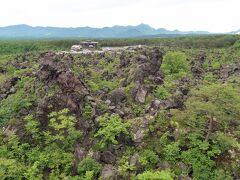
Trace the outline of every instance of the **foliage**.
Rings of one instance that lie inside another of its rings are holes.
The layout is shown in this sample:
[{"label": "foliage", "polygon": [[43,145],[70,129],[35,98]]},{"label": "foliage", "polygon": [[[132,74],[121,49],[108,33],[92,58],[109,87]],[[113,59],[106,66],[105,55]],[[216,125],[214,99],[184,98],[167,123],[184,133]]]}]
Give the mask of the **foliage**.
[{"label": "foliage", "polygon": [[[161,70],[164,75],[164,82],[160,86],[155,80],[159,74],[147,76],[142,83],[149,93],[144,104],[140,104],[133,101],[131,91],[135,86],[134,76],[139,63],[136,59],[140,52],[151,58],[151,47],[143,47],[143,51],[126,52],[129,59],[129,66],[120,68],[120,54],[108,53],[103,55],[93,54],[86,55],[82,54],[72,55],[73,59],[71,63],[61,60],[62,65],[69,67],[76,79],[80,79],[88,90],[87,95],[93,97],[90,104],[90,99],[82,95],[80,90],[75,91],[59,89],[58,81],[51,82],[39,80],[38,73],[41,66],[39,59],[43,51],[54,51],[69,50],[71,46],[81,40],[12,40],[0,41],[0,124],[1,128],[0,137],[0,179],[77,179],[98,179],[105,164],[102,159],[102,151],[109,151],[115,156],[116,160],[112,165],[116,172],[117,179],[211,179],[223,180],[238,179],[240,167],[239,161],[240,157],[240,110],[240,91],[239,64],[238,60],[240,56],[239,45],[240,36],[228,35],[216,35],[212,36],[193,36],[173,38],[129,39],[104,39],[98,40],[100,45],[106,46],[143,45],[155,46],[165,53]],[[106,101],[111,92],[118,88],[124,89],[127,100],[120,103],[115,102],[113,110]],[[200,65],[201,77],[192,76],[191,67],[199,65],[194,62],[202,50],[206,55],[206,61]],[[5,92],[5,80],[17,77],[17,82],[12,89]],[[129,135],[139,131],[144,132],[144,139],[140,142],[135,142],[134,138]],[[78,108],[69,110],[60,108],[72,105],[72,96]],[[76,146],[80,146],[84,156],[83,160],[79,162],[77,157],[79,153]],[[166,107],[168,101],[160,101],[170,99],[177,107],[173,109]],[[67,103],[58,101],[63,93]],[[221,78],[226,67],[228,77]],[[160,103],[153,103],[155,99],[159,99]],[[187,88],[187,94],[184,93]]]},{"label": "foliage", "polygon": [[16,117],[20,110],[25,109],[27,109],[31,107],[36,97],[36,96],[35,92],[30,93],[26,93],[26,89],[30,87],[29,86],[34,80],[33,78],[27,77],[25,78],[23,78],[17,83],[16,88],[18,89],[16,93],[9,95],[7,98],[0,101],[0,127],[2,126],[10,120]]},{"label": "foliage", "polygon": [[176,162],[179,157],[180,153],[179,143],[178,142],[174,142],[176,143],[168,144],[166,145],[163,150],[164,151],[165,159],[171,162]]},{"label": "foliage", "polygon": [[86,120],[90,120],[92,118],[92,114],[93,114],[92,108],[90,104],[86,104],[83,109],[82,111],[82,115]]},{"label": "foliage", "polygon": [[206,116],[210,116],[212,118],[216,118],[219,122],[224,124],[235,118],[238,118],[240,114],[238,110],[240,107],[240,97],[238,96],[239,92],[239,90],[235,88],[230,84],[212,84],[199,89],[192,92],[192,96],[188,101],[187,103],[186,103],[189,110],[196,113],[200,113]]},{"label": "foliage", "polygon": [[13,159],[7,159],[3,157],[1,158],[0,159],[0,177],[3,179],[20,179],[24,178],[24,173],[26,170],[26,166],[25,166],[22,164]]},{"label": "foliage", "polygon": [[144,109],[143,105],[139,104],[136,104],[132,103],[132,107],[133,113],[134,113],[136,117],[138,117],[142,115],[144,111]]},{"label": "foliage", "polygon": [[[22,173],[20,175],[28,179],[33,179],[39,177],[44,174],[47,168],[49,176],[60,177],[64,177],[69,174],[72,166],[73,154],[72,155],[74,142],[80,137],[80,132],[74,128],[76,120],[73,116],[68,115],[69,112],[66,108],[58,112],[53,112],[49,114],[49,122],[48,127],[40,130],[41,125],[38,121],[34,119],[32,115],[27,116],[25,119],[26,123],[25,127],[27,135],[31,137],[31,142],[24,142],[24,139],[20,139],[17,135],[13,134],[5,143],[0,145],[0,157],[4,166],[0,166],[8,169],[12,172],[5,172],[9,175],[12,174],[11,178],[16,174]],[[17,165],[17,168],[13,167]]]},{"label": "foliage", "polygon": [[137,179],[140,180],[173,180],[172,174],[168,171],[154,171],[156,172],[149,171],[145,171],[142,173],[137,175]]},{"label": "foliage", "polygon": [[161,67],[165,74],[169,75],[174,76],[174,78],[178,79],[186,75],[186,74],[189,70],[189,67],[186,55],[184,53],[180,52],[168,52],[164,57],[163,63]]},{"label": "foliage", "polygon": [[118,162],[118,169],[119,173],[125,177],[126,175],[126,178],[129,174],[127,173],[136,169],[136,167],[135,166],[129,163],[129,160],[132,155],[132,154],[134,150],[133,148],[127,148],[120,160]]},{"label": "foliage", "polygon": [[81,161],[78,166],[78,174],[84,176],[88,176],[88,177],[92,175],[92,176],[96,177],[101,171],[102,167],[101,164],[100,164],[90,157],[87,157]]},{"label": "foliage", "polygon": [[94,136],[101,139],[99,143],[101,149],[102,149],[108,146],[109,144],[116,145],[118,144],[116,137],[122,134],[128,135],[128,127],[130,126],[129,123],[122,122],[122,120],[119,115],[113,114],[110,116],[107,114],[103,115],[105,116],[100,116],[98,119],[99,124],[100,128]]},{"label": "foliage", "polygon": [[141,155],[139,160],[141,165],[146,169],[151,169],[155,166],[159,159],[156,153],[151,150],[147,149],[145,149]]},{"label": "foliage", "polygon": [[155,97],[157,97],[159,99],[164,100],[170,97],[171,95],[171,91],[174,86],[174,84],[171,79],[171,78],[166,77],[165,81],[163,85],[158,85],[154,92]]}]

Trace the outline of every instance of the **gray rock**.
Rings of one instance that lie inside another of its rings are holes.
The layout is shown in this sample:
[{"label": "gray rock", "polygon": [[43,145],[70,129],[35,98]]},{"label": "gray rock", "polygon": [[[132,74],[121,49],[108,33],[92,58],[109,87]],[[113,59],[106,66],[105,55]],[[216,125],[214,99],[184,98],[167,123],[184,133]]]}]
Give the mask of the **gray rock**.
[{"label": "gray rock", "polygon": [[134,153],[132,157],[130,159],[129,164],[135,166],[139,163],[139,157],[140,157],[138,153],[136,153],[138,152]]},{"label": "gray rock", "polygon": [[133,89],[132,94],[133,99],[137,102],[144,103],[147,95],[147,91],[142,84],[137,84],[137,86]]},{"label": "gray rock", "polygon": [[116,160],[116,158],[114,154],[110,151],[105,151],[101,153],[100,156],[100,161],[101,161],[108,164],[113,164]]},{"label": "gray rock", "polygon": [[109,165],[105,165],[101,173],[101,177],[104,179],[113,179],[117,177],[117,170],[113,167],[115,166]]},{"label": "gray rock", "polygon": [[116,106],[109,106],[109,110],[113,110],[116,109]]},{"label": "gray rock", "polygon": [[8,140],[12,135],[18,131],[17,127],[16,126],[8,125],[6,129],[5,128],[3,132],[4,138],[4,140]]},{"label": "gray rock", "polygon": [[166,161],[162,161],[164,162],[159,162],[157,165],[161,170],[165,170],[170,168],[170,164]]},{"label": "gray rock", "polygon": [[108,98],[105,102],[105,104],[110,105],[111,103],[111,102]]},{"label": "gray rock", "polygon": [[157,99],[156,99],[152,101],[150,105],[147,109],[146,112],[151,114],[152,115],[156,116],[158,113],[160,109],[161,101]]},{"label": "gray rock", "polygon": [[134,134],[133,139],[134,142],[137,143],[141,143],[143,141],[144,137],[144,130],[140,129],[135,133],[137,134]]},{"label": "gray rock", "polygon": [[127,98],[124,91],[122,90],[124,89],[118,88],[120,89],[116,89],[109,93],[108,97],[112,104],[116,105],[122,102]]}]

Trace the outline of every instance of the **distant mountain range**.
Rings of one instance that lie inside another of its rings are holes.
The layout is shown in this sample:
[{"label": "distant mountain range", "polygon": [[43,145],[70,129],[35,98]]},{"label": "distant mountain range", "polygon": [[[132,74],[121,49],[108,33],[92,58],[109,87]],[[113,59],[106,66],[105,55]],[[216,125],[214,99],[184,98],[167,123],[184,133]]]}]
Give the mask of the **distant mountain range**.
[{"label": "distant mountain range", "polygon": [[[157,29],[153,28],[146,24],[140,24],[136,26],[117,26],[100,28],[84,27],[71,28],[49,27],[42,27],[40,26],[34,27],[26,25],[16,25],[4,27],[0,27],[0,38],[69,38],[73,37],[86,38],[118,38],[141,37],[149,37],[147,36],[154,37],[178,36],[189,35],[201,35],[212,34],[206,31],[185,31],[185,32],[177,30],[171,31],[163,28]],[[240,34],[240,30],[233,32],[228,34]]]}]

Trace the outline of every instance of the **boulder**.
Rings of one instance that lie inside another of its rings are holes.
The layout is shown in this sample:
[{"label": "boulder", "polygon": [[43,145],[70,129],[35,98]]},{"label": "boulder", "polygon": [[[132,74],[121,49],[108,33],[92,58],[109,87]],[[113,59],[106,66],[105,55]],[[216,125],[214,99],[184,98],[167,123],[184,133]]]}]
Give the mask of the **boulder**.
[{"label": "boulder", "polygon": [[133,90],[132,91],[132,98],[137,102],[141,103],[145,103],[145,100],[147,95],[147,91],[144,87],[143,84],[141,84],[137,83],[137,84]]},{"label": "boulder", "polygon": [[184,99],[180,99],[173,97],[172,98],[165,100],[161,101],[161,106],[164,107],[162,108],[166,110],[171,109],[179,109],[183,107],[183,105],[184,105],[182,100]]},{"label": "boulder", "polygon": [[110,151],[105,151],[101,153],[100,156],[100,161],[105,162],[103,163],[111,164],[115,163],[116,159],[116,156]]},{"label": "boulder", "polygon": [[141,143],[143,140],[145,135],[145,131],[143,129],[139,129],[133,136],[133,141],[136,143]]},{"label": "boulder", "polygon": [[146,112],[151,114],[152,115],[156,116],[158,113],[160,109],[161,103],[161,101],[157,99],[156,99],[152,101],[150,105],[147,109]]},{"label": "boulder", "polygon": [[139,63],[144,63],[148,62],[148,57],[145,55],[142,54],[136,57],[136,61]]},{"label": "boulder", "polygon": [[105,165],[101,173],[101,177],[104,179],[116,179],[117,177],[117,171],[114,166],[110,165]]},{"label": "boulder", "polygon": [[124,91],[122,90],[124,89],[119,88],[117,89],[116,89],[110,92],[108,96],[109,101],[110,99],[111,104],[116,105],[123,102],[125,99],[126,101],[127,96],[126,96]]},{"label": "boulder", "polygon": [[136,151],[131,157],[129,161],[129,164],[133,166],[137,166],[139,163],[139,159],[140,157],[138,153]]},{"label": "boulder", "polygon": [[163,162],[159,162],[157,165],[161,170],[165,170],[170,168],[170,165],[168,161],[161,161]]}]

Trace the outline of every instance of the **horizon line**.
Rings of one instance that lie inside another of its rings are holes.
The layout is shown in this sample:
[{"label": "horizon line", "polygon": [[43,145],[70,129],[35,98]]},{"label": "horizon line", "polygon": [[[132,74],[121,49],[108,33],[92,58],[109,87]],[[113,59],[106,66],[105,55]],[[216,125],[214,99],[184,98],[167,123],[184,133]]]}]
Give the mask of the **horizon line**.
[{"label": "horizon line", "polygon": [[232,30],[228,32],[213,32],[206,30],[185,30],[175,29],[173,30],[162,27],[158,28],[153,27],[150,25],[145,23],[141,23],[136,25],[121,25],[103,26],[99,27],[89,26],[88,25],[84,26],[60,26],[42,25],[32,25],[24,23],[20,24],[14,24],[2,26],[0,26],[0,28],[5,28],[15,26],[27,26],[35,28],[37,27],[50,28],[66,28],[70,29],[81,28],[92,28],[101,29],[105,28],[122,27],[126,27],[130,26],[134,27],[142,25],[145,25],[150,27],[156,30],[162,29],[170,31],[190,32],[206,32],[214,34],[221,34],[230,33],[238,31],[240,31],[240,29],[234,30]]}]

